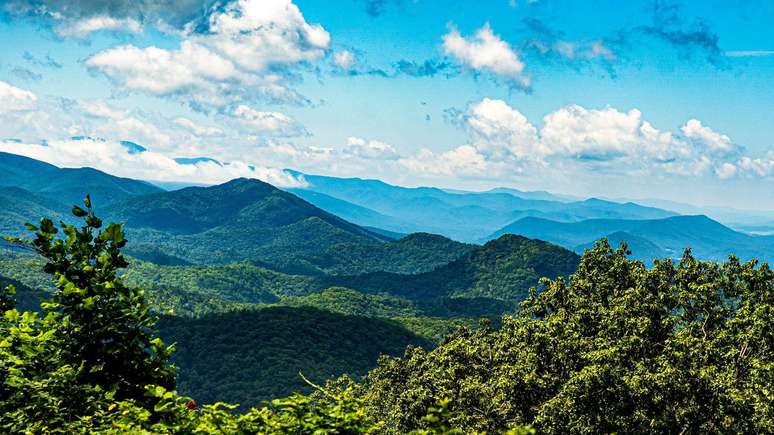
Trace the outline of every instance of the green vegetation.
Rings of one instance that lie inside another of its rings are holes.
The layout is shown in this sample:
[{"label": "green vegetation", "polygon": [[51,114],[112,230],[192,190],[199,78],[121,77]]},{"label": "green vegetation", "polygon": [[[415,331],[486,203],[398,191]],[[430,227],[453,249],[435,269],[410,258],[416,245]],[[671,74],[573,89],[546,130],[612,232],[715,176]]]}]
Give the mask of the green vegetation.
[{"label": "green vegetation", "polygon": [[507,235],[471,251],[459,259],[429,272],[413,275],[405,275],[382,272],[346,277],[328,277],[320,279],[326,284],[343,286],[374,294],[384,293],[419,302],[426,314],[448,316],[496,316],[510,310],[527,295],[530,288],[536,285],[541,277],[552,277],[567,276],[574,271],[578,263],[578,255],[545,242],[512,235]]},{"label": "green vegetation", "polygon": [[299,377],[298,372],[317,383],[345,374],[358,378],[373,368],[380,355],[400,355],[408,344],[430,348],[432,343],[408,331],[398,323],[386,320],[339,314],[308,307],[271,307],[260,309],[250,309],[207,315],[194,319],[182,317],[164,317],[159,323],[160,335],[168,342],[176,343],[176,352],[173,361],[180,369],[178,376],[178,391],[205,403],[223,401],[253,406],[263,401],[295,392],[311,392],[309,386]]},{"label": "green vegetation", "polygon": [[[44,271],[53,275],[56,287],[53,297],[42,305],[45,318],[33,312],[21,313],[15,309],[15,288],[9,286],[0,291],[0,428],[3,432],[41,433],[241,433],[294,434],[317,433],[370,433],[384,429],[384,424],[368,415],[361,399],[351,387],[329,392],[317,386],[313,396],[293,395],[285,399],[274,399],[265,407],[251,409],[242,415],[231,412],[235,407],[220,403],[200,407],[193,401],[174,392],[173,368],[168,362],[172,349],[155,336],[155,322],[142,290],[125,286],[116,272],[128,264],[119,251],[127,243],[121,225],[111,224],[103,228],[101,219],[94,216],[88,196],[84,202],[88,210],[75,206],[72,213],[86,223],[80,228],[62,224],[63,239],[56,236],[59,231],[49,219],[42,219],[39,227],[28,225],[36,233],[35,240],[15,242],[30,244],[45,260]],[[421,419],[423,428],[417,434],[448,433],[446,402],[440,401]],[[234,323],[203,321],[205,332],[210,332],[214,323],[231,332],[219,338],[226,345],[235,333]],[[372,329],[361,321],[362,329],[355,332],[371,341],[378,340],[383,329]],[[294,309],[286,308],[285,324],[292,329],[297,323]],[[317,319],[327,314],[315,313],[306,326],[307,333],[318,328]],[[248,314],[238,326],[237,331],[248,331],[252,319]],[[357,358],[369,354],[356,343]],[[186,329],[197,329],[192,325],[184,325],[182,333],[189,333]],[[279,349],[271,349],[266,356],[274,356]]]},{"label": "green vegetation", "polygon": [[[273,187],[240,179],[227,189],[200,189],[177,196],[156,193],[162,202],[149,206],[129,200],[144,227],[131,232],[141,243],[130,251],[153,262],[124,258],[127,239],[121,224],[104,225],[94,214],[89,198],[69,216],[53,215],[64,222],[57,229],[49,218],[27,229],[35,234],[22,248],[0,245],[0,411],[0,432],[53,433],[501,433],[618,433],[773,433],[774,425],[774,272],[767,266],[731,258],[724,263],[702,262],[687,251],[678,262],[657,259],[651,266],[631,259],[625,246],[615,251],[607,241],[597,243],[581,257],[549,243],[507,234],[478,248],[427,234],[416,234],[394,241],[333,217]],[[56,205],[43,194],[18,199],[19,208],[7,207],[0,216],[8,224]],[[694,230],[708,237],[697,239],[709,246],[718,226],[699,219]],[[628,231],[670,234],[664,220]],[[160,228],[167,219],[185,217],[184,226]],[[241,405],[198,405],[183,394],[203,403],[230,401]],[[212,242],[212,258],[205,261],[206,241]],[[642,237],[640,245],[661,249]]]},{"label": "green vegetation", "polygon": [[671,260],[659,260],[649,269],[641,262],[628,259],[625,247],[614,251],[604,240],[583,256],[579,268],[569,280],[546,281],[544,292],[531,292],[517,317],[505,316],[501,328],[461,329],[432,352],[410,347],[402,359],[384,358],[360,388],[370,414],[386,423],[389,432],[404,433],[421,426],[423,416],[439,399],[448,399],[449,424],[464,431],[499,432],[513,426],[531,424],[541,433],[773,433],[774,421],[774,273],[767,265],[743,264],[733,257],[723,265],[698,261],[688,251],[676,266]]},{"label": "green vegetation", "polygon": [[219,264],[246,261],[290,274],[320,275],[325,274],[356,274],[381,270],[399,273],[415,273],[429,270],[460,257],[473,247],[438,236],[416,235],[396,241],[343,220],[322,210],[291,194],[257,180],[238,179],[222,185],[210,187],[193,187],[180,190],[133,197],[111,208],[111,216],[126,220],[129,236],[134,242],[133,252],[146,260],[156,260],[163,253],[162,263],[187,262],[199,264]]}]

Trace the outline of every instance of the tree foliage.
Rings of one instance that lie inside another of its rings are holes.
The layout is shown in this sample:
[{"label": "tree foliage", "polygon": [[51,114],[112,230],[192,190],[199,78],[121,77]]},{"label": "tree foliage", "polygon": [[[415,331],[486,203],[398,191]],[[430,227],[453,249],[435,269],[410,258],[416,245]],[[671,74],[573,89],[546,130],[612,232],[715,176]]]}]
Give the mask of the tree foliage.
[{"label": "tree foliage", "polygon": [[127,287],[117,275],[118,269],[128,266],[120,251],[126,243],[121,223],[104,226],[94,214],[88,196],[84,202],[86,209],[75,206],[72,214],[85,222],[80,229],[62,222],[63,238],[57,237],[59,231],[49,219],[42,219],[39,226],[29,225],[28,229],[35,232],[34,240],[14,242],[30,244],[45,260],[45,271],[53,275],[56,289],[51,300],[42,304],[43,318],[36,312],[20,312],[15,309],[14,288],[8,285],[0,294],[0,433],[299,433],[370,433],[378,424],[366,416],[358,398],[347,390],[316,399],[299,395],[272,401],[268,406],[237,415],[230,411],[236,406],[217,404],[199,408],[196,403],[174,392],[174,367],[167,361],[173,349],[155,337],[155,320],[142,290]]},{"label": "tree foliage", "polygon": [[546,280],[544,292],[532,291],[518,316],[504,318],[502,328],[462,329],[431,353],[415,347],[408,350],[403,358],[382,360],[363,386],[370,412],[398,433],[421,427],[423,415],[442,398],[450,398],[449,409],[454,427],[495,433],[516,425],[531,424],[544,433],[770,433],[774,432],[774,274],[768,266],[749,262],[743,264],[733,257],[723,264],[697,261],[688,250],[677,265],[670,260],[656,261],[651,268],[627,258],[626,247],[614,251],[604,240],[584,255],[577,272],[569,279]]}]

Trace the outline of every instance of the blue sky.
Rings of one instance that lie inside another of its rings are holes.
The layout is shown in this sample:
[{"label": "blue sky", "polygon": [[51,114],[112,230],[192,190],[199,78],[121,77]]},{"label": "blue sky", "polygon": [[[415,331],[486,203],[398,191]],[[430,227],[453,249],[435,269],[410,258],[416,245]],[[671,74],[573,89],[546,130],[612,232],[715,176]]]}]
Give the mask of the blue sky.
[{"label": "blue sky", "polygon": [[[63,166],[93,166],[119,175],[155,180],[218,182],[237,176],[253,176],[280,185],[298,185],[304,182],[280,170],[286,168],[328,175],[374,177],[398,184],[483,189],[499,186],[550,190],[573,195],[664,199],[756,209],[774,209],[774,29],[774,3],[767,1],[640,2],[390,0],[249,0],[117,1],[5,0],[0,25],[0,150],[28,155]],[[127,140],[143,146],[144,152],[120,143]]]}]

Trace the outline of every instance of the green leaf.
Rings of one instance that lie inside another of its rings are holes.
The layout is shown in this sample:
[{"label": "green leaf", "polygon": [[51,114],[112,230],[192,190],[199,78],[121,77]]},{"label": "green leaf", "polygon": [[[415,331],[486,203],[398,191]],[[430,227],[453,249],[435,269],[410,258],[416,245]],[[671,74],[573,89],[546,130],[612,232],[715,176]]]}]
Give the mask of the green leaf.
[{"label": "green leaf", "polygon": [[88,215],[88,212],[87,212],[80,207],[78,206],[73,206],[72,210],[72,214],[77,217],[84,217]]}]

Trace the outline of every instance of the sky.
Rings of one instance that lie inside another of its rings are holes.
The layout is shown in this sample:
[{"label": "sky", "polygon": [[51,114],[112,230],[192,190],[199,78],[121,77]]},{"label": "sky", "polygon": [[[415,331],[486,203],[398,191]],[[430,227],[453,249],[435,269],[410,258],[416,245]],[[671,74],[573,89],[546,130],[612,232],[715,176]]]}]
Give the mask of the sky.
[{"label": "sky", "polygon": [[476,191],[501,186],[590,197],[649,198],[759,210],[774,210],[774,1],[666,1],[451,0],[112,0],[1,0],[0,15],[0,150],[29,156],[65,167],[92,166],[113,174],[146,180],[216,183],[237,177],[255,177],[282,187],[303,186],[306,180],[282,169],[343,177],[377,178],[405,186],[427,185]]}]

